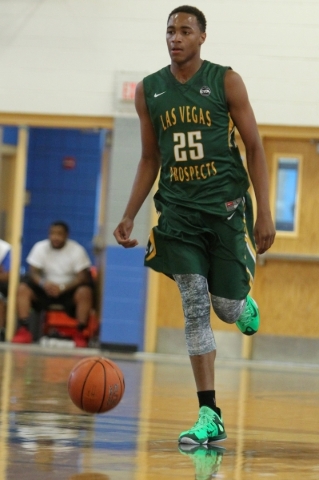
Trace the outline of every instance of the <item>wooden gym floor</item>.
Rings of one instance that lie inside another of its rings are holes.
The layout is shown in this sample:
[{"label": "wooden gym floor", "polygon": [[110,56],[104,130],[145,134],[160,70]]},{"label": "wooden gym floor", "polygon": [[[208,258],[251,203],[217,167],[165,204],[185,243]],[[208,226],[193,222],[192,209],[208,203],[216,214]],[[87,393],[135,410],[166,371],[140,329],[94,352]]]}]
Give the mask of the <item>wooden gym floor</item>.
[{"label": "wooden gym floor", "polygon": [[[218,360],[217,365],[217,403],[222,407],[228,439],[219,444],[219,449],[198,448],[193,451],[180,452],[176,440],[180,431],[190,427],[196,419],[198,409],[193,379],[187,357],[139,354],[128,356],[102,353],[96,350],[72,350],[50,349],[37,346],[17,346],[2,344],[0,348],[1,394],[0,457],[0,480],[160,480],[188,479],[207,480],[212,478],[237,480],[278,479],[319,480],[319,365],[300,365]],[[79,359],[89,355],[104,355],[117,362],[122,369],[126,379],[126,393],[121,403],[109,413],[94,416],[81,413],[69,400],[66,386],[70,370]]]}]

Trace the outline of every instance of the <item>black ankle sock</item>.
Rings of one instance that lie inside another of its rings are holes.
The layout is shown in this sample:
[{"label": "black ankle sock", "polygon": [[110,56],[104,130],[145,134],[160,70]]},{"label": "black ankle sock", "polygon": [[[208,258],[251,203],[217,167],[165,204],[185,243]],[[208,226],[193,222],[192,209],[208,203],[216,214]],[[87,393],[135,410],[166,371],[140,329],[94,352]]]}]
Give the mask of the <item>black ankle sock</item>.
[{"label": "black ankle sock", "polygon": [[29,329],[29,318],[19,318],[18,321],[18,323],[20,327],[24,327],[28,329]]},{"label": "black ankle sock", "polygon": [[83,332],[83,331],[86,327],[86,325],[82,324],[79,323],[77,327],[77,329],[79,332]]},{"label": "black ankle sock", "polygon": [[217,410],[220,410],[216,407],[215,390],[208,390],[206,391],[201,391],[197,392],[197,394],[199,402],[199,407],[206,406],[210,408],[218,413]]}]

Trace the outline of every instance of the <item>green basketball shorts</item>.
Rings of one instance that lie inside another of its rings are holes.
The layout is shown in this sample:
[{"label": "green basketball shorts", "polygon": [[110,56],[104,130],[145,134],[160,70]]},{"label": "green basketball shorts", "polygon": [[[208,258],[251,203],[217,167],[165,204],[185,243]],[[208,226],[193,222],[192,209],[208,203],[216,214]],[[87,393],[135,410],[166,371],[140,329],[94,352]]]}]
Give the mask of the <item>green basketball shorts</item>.
[{"label": "green basketball shorts", "polygon": [[250,290],[254,277],[256,258],[256,252],[253,234],[253,218],[252,203],[248,192],[234,211],[230,211],[228,216],[221,217],[171,204],[167,204],[155,197],[155,205],[159,215],[158,225],[151,230],[145,256],[144,265],[163,273],[172,278],[174,274],[199,274],[207,278],[209,292],[214,295],[230,299],[240,300],[245,298]]}]

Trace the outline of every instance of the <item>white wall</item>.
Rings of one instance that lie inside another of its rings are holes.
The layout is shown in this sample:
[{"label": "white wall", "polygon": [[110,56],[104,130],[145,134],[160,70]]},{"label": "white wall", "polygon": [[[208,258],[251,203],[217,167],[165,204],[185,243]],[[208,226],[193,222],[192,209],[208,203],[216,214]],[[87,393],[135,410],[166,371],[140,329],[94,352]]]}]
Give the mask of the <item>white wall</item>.
[{"label": "white wall", "polygon": [[[114,111],[115,76],[117,71],[154,71],[169,63],[165,42],[165,31],[168,12],[184,3],[168,0],[0,0],[0,112],[14,112],[91,115],[112,115]],[[258,123],[319,126],[319,0],[199,0],[191,3],[203,10],[208,20],[208,38],[202,50],[202,57],[218,63],[230,65],[243,76],[256,114]]]}]

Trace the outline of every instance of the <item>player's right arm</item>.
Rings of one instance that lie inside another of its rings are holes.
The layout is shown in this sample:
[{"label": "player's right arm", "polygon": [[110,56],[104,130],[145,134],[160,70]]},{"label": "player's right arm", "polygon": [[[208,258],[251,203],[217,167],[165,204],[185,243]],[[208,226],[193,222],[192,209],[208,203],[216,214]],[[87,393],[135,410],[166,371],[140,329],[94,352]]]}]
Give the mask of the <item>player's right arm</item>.
[{"label": "player's right arm", "polygon": [[143,82],[141,82],[136,86],[135,105],[140,121],[141,140],[142,146],[142,152],[133,184],[130,196],[124,213],[121,221],[113,233],[118,243],[126,248],[135,247],[138,243],[136,239],[129,238],[134,225],[134,220],[143,203],[148,195],[157,177],[160,166],[160,154],[157,139],[146,104],[144,93]]}]

